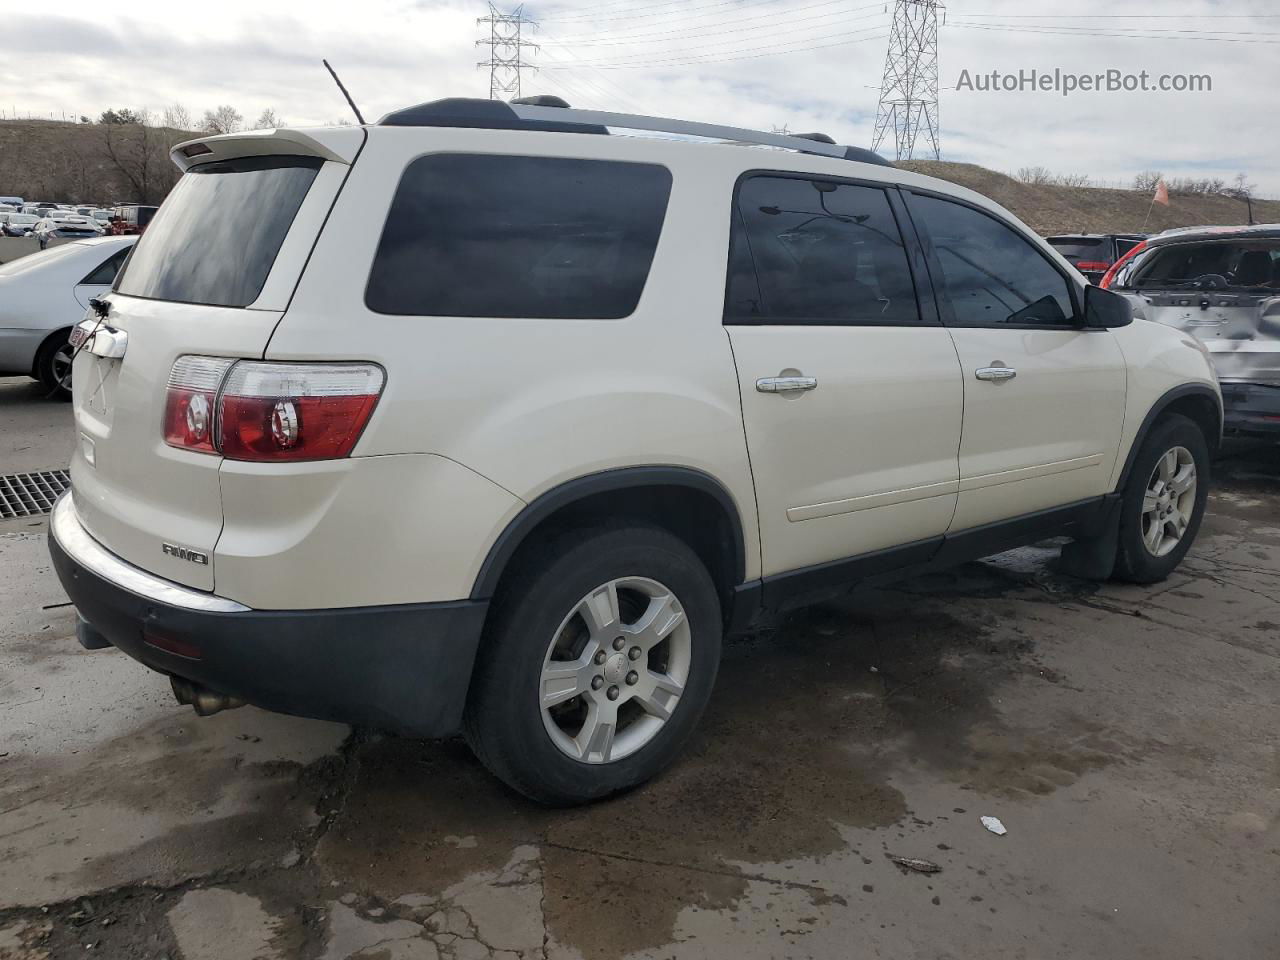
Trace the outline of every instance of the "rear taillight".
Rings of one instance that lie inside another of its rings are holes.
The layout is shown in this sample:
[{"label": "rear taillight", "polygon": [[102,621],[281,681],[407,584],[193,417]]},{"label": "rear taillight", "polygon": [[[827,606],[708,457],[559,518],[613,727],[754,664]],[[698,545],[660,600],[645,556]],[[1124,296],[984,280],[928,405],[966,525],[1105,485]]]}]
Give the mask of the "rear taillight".
[{"label": "rear taillight", "polygon": [[1076,268],[1082,272],[1103,272],[1109,269],[1111,263],[1104,261],[1081,261],[1076,264]]},{"label": "rear taillight", "polygon": [[1137,244],[1119,258],[1115,262],[1099,282],[1099,286],[1104,289],[1109,289],[1122,268],[1148,246],[1147,241],[1143,240]]},{"label": "rear taillight", "polygon": [[164,419],[164,440],[171,446],[207,453],[215,453],[215,408],[218,391],[224,377],[235,361],[229,359],[195,356],[181,356],[175,362],[168,379]]},{"label": "rear taillight", "polygon": [[228,459],[271,462],[334,459],[348,456],[369,420],[385,382],[384,372],[378,365],[358,363],[281,363],[225,360],[190,356],[179,358],[170,377],[165,416],[165,441],[173,446],[222,455]]}]

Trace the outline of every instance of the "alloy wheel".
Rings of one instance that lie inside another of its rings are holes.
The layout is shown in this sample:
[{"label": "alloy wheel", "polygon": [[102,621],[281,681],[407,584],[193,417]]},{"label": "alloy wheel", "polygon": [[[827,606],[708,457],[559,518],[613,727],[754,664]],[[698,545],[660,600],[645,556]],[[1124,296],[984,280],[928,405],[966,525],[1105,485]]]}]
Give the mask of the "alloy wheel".
[{"label": "alloy wheel", "polygon": [[689,677],[692,648],[690,625],[681,604],[672,591],[653,579],[626,576],[598,586],[575,604],[549,643],[538,685],[543,726],[559,750],[580,762],[599,764],[620,760],[645,746],[660,732],[677,708]]},{"label": "alloy wheel", "polygon": [[1197,478],[1195,462],[1189,450],[1180,445],[1168,450],[1159,458],[1149,480],[1144,496],[1141,515],[1142,537],[1145,548],[1152,556],[1163,557],[1173,551],[1182,540],[1190,525],[1196,504]]},{"label": "alloy wheel", "polygon": [[51,369],[58,388],[70,392],[72,383],[72,363],[75,353],[74,349],[68,341],[60,345],[51,358]]}]

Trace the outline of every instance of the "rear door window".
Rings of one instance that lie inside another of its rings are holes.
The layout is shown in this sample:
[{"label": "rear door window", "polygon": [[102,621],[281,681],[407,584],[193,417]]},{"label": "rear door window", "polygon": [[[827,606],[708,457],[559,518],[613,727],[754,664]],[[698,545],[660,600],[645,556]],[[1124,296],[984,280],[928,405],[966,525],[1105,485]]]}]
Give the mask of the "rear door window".
[{"label": "rear door window", "polygon": [[724,323],[733,324],[837,325],[915,323],[921,322],[909,265],[899,229],[884,190],[866,186],[805,178],[759,175],[741,182],[733,221]]},{"label": "rear door window", "polygon": [[160,300],[244,308],[258,298],[287,233],[323,162],[315,157],[261,156],[208,163],[192,167],[179,181],[138,242],[116,289],[122,294]]},{"label": "rear door window", "polygon": [[672,182],[669,170],[659,165],[565,158],[454,154],[420,156],[406,167],[388,213],[367,285],[366,305],[375,312],[398,315],[516,318],[613,319],[628,316],[635,310],[647,279],[665,217]]},{"label": "rear door window", "polygon": [[948,322],[960,326],[1070,326],[1076,309],[1067,280],[1027,238],[999,220],[966,205],[923,195],[911,196],[911,217],[932,245],[942,275],[931,278],[940,296],[940,304],[951,316]]}]

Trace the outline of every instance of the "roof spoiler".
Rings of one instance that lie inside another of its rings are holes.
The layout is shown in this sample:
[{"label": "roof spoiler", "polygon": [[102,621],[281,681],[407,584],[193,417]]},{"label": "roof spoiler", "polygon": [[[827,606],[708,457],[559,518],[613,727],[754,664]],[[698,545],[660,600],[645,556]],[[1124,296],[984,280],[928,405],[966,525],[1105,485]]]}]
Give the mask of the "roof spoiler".
[{"label": "roof spoiler", "polygon": [[304,132],[286,128],[261,130],[230,134],[213,135],[181,142],[170,150],[170,158],[184,172],[193,166],[213,161],[254,156],[285,155],[310,156],[344,164],[353,163],[366,135],[361,127],[312,128]]}]

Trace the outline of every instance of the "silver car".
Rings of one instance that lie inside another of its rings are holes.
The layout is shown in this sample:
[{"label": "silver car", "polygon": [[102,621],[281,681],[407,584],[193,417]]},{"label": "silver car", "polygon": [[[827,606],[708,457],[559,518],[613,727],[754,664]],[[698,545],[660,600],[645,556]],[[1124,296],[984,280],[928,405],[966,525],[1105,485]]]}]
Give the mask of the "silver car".
[{"label": "silver car", "polygon": [[1179,228],[1152,237],[1111,277],[1110,288],[1131,298],[1135,316],[1182,329],[1204,344],[1213,360],[1222,388],[1226,429],[1237,433],[1280,436],[1280,224],[1265,225]]}]

